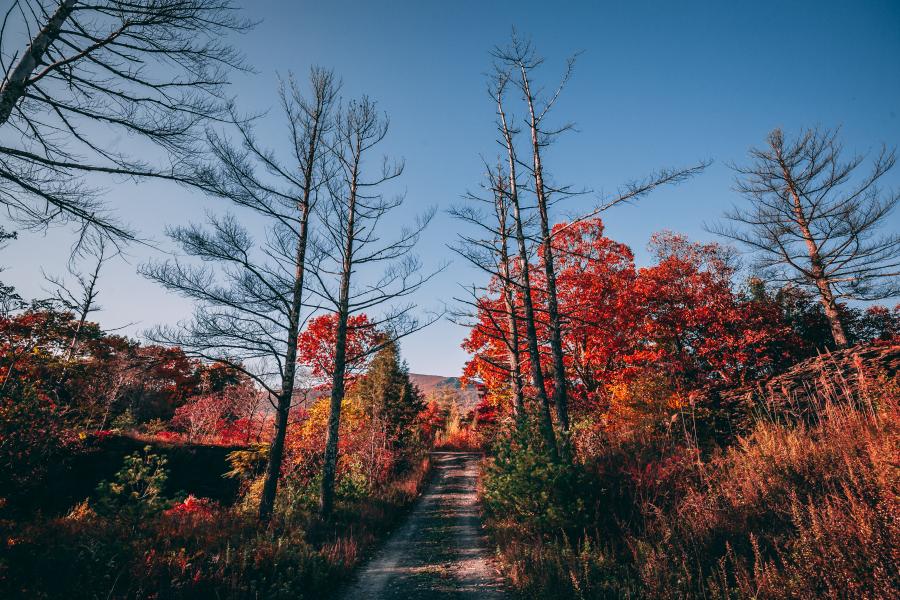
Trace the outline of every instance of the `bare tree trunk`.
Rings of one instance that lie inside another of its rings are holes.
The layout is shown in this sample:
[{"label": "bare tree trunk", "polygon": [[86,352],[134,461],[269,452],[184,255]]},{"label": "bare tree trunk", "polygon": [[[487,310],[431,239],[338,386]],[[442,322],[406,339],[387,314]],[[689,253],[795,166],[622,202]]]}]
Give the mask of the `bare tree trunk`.
[{"label": "bare tree trunk", "polygon": [[500,274],[504,300],[510,334],[508,342],[508,349],[510,368],[510,380],[513,391],[515,415],[520,419],[525,417],[524,393],[520,361],[520,342],[519,338],[517,310],[509,265],[510,261],[507,245],[509,234],[506,221],[507,215],[507,208],[503,198],[504,192],[503,186],[499,186],[498,193],[498,218],[500,241]]},{"label": "bare tree trunk", "polygon": [[825,314],[830,326],[835,344],[840,348],[846,347],[849,343],[843,326],[837,304],[829,282],[823,268],[818,246],[815,241],[806,215],[790,171],[782,161],[782,172],[793,202],[794,217],[803,237],[811,263],[810,273],[820,298]]},{"label": "bare tree trunk", "polygon": [[[513,291],[507,282],[504,291],[504,299],[510,331],[510,346],[509,350],[510,376],[513,391],[515,415],[520,418],[525,416],[524,394],[520,360],[518,321]],[[506,272],[508,278],[508,268],[504,268]]]},{"label": "bare tree trunk", "polygon": [[[270,448],[264,484],[259,507],[259,519],[264,522],[270,520],[274,507],[284,451],[284,446],[293,396],[296,374],[297,349],[305,267],[305,258],[308,236],[309,198],[312,174],[310,160],[310,167],[305,175],[307,179],[307,184],[298,239],[297,258],[290,317],[287,335],[287,347],[281,393],[278,398],[275,427],[275,435]],[[313,154],[315,147],[311,144]]]},{"label": "bare tree trunk", "polygon": [[535,113],[534,102],[525,65],[520,65],[522,84],[530,115],[529,121],[533,159],[533,174],[540,219],[541,242],[546,281],[551,353],[553,362],[554,387],[553,398],[560,427],[564,432],[568,431],[569,423],[567,401],[566,377],[562,346],[561,321],[559,313],[553,253],[549,226],[548,203],[543,177],[537,118]]},{"label": "bare tree trunk", "polygon": [[84,291],[83,297],[84,301],[80,308],[79,319],[74,332],[66,354],[65,363],[69,363],[72,359],[77,348],[79,337],[89,314],[92,310],[95,298],[97,294],[95,292],[100,270],[103,264],[102,250],[94,269],[91,274],[88,286]]},{"label": "bare tree trunk", "polygon": [[512,140],[512,135],[508,127],[502,103],[502,89],[497,93],[498,111],[501,121],[501,127],[507,149],[510,181],[509,185],[510,199],[513,209],[513,217],[519,257],[522,271],[521,278],[522,296],[527,340],[530,357],[532,383],[537,392],[540,408],[541,430],[549,450],[554,458],[558,456],[558,451],[541,364],[540,357],[530,279],[528,256],[517,188],[515,151]]},{"label": "bare tree trunk", "polygon": [[[787,139],[781,129],[770,131],[764,148],[750,148],[752,163],[733,167],[739,175],[736,189],[749,200],[746,208],[735,206],[724,215],[733,225],[712,227],[715,233],[739,242],[757,254],[757,267],[762,270],[772,270],[777,284],[789,283],[812,290],[822,303],[835,346],[842,347],[849,343],[847,324],[842,322],[841,300],[878,301],[900,296],[900,235],[888,220],[900,203],[900,193],[882,188],[878,182],[896,166],[896,150],[883,146],[865,174],[858,172],[866,160],[866,155],[845,156],[836,130],[813,128],[799,131],[794,139]],[[886,225],[888,230],[883,234],[878,231]]]},{"label": "bare tree trunk", "polygon": [[27,86],[28,80],[34,71],[43,61],[46,53],[51,44],[58,39],[64,23],[69,18],[78,0],[67,0],[61,2],[46,24],[37,34],[31,42],[27,49],[0,88],[0,125],[6,124],[14,107],[24,94]]},{"label": "bare tree trunk", "polygon": [[820,266],[813,269],[815,284],[819,292],[821,302],[823,306],[826,317],[829,323],[835,344],[840,348],[846,347],[849,343],[841,319],[839,309],[827,278],[823,274]]},{"label": "bare tree trunk", "polygon": [[[333,510],[338,456],[341,411],[344,398],[348,371],[377,350],[421,328],[417,319],[407,316],[413,306],[396,307],[381,318],[377,325],[382,339],[367,349],[348,348],[349,321],[351,316],[410,295],[429,279],[431,275],[422,275],[420,262],[410,252],[434,213],[433,209],[418,218],[415,227],[405,228],[397,238],[385,241],[376,230],[387,214],[404,203],[401,195],[386,200],[379,191],[381,185],[400,176],[404,164],[383,159],[380,175],[369,177],[363,172],[363,154],[371,150],[386,137],[389,126],[388,117],[380,115],[374,102],[365,96],[358,101],[350,101],[336,118],[330,156],[337,168],[335,175],[326,182],[329,201],[320,217],[322,236],[317,238],[317,267],[311,271],[320,285],[315,292],[324,303],[330,306],[337,320],[333,356],[330,402],[319,503],[321,517],[327,518]],[[385,274],[373,285],[350,286],[356,273],[378,263],[385,264]]]},{"label": "bare tree trunk", "polygon": [[313,124],[308,146],[303,185],[303,194],[299,204],[301,217],[299,225],[294,283],[292,291],[282,388],[278,401],[275,436],[270,449],[264,485],[260,501],[259,516],[260,521],[269,521],[274,507],[284,450],[284,442],[289,421],[289,414],[292,402],[296,376],[297,350],[304,281],[310,210],[317,148],[322,125],[319,120],[324,114],[323,95],[317,90],[317,104],[319,111]]},{"label": "bare tree trunk", "polygon": [[280,478],[280,471],[283,458],[285,440],[289,416],[289,411],[292,398],[292,390],[283,390],[278,398],[275,423],[275,435],[270,446],[265,478],[260,503],[258,516],[260,521],[265,522],[270,521],[274,508],[278,482]]},{"label": "bare tree trunk", "polygon": [[[329,109],[336,93],[331,72],[313,68],[309,74],[314,96],[311,104],[303,99],[292,81],[290,89],[281,87],[282,102],[291,128],[295,156],[301,168],[301,179],[298,183],[288,176],[288,180],[298,188],[299,194],[295,207],[299,215],[296,233],[296,247],[294,259],[294,275],[287,314],[287,326],[281,388],[278,400],[275,433],[270,449],[265,479],[259,507],[259,519],[264,522],[270,519],[274,508],[284,452],[284,446],[296,384],[298,344],[306,269],[306,259],[309,236],[309,219],[313,207],[319,156],[323,133],[329,128]],[[258,153],[271,170],[271,161],[262,153]]]},{"label": "bare tree trunk", "polygon": [[[356,188],[355,184],[356,172],[353,173],[354,181],[350,189],[347,226],[345,234],[344,258],[339,295],[338,318],[335,346],[334,367],[330,400],[330,406],[320,494],[320,514],[324,517],[329,516],[333,508],[336,471],[338,454],[338,444],[341,408],[345,392],[347,327],[349,316],[350,280],[353,266],[352,259],[355,234]],[[357,154],[356,159],[358,164],[359,157]]]}]

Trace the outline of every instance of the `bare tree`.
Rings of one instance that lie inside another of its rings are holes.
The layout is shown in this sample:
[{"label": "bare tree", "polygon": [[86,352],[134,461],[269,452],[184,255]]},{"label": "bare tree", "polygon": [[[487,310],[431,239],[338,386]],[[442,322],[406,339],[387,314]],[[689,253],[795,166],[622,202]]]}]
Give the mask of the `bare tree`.
[{"label": "bare tree", "polygon": [[[25,307],[26,303],[16,291],[14,287],[6,285],[0,279],[0,317],[8,318],[12,313]],[[0,224],[0,251],[6,247],[10,240],[15,240],[18,234],[14,231],[8,231]],[[5,266],[0,263],[0,274],[5,270]]]},{"label": "bare tree", "polygon": [[766,149],[751,149],[752,165],[734,168],[738,174],[737,190],[749,200],[748,207],[736,206],[725,215],[733,225],[712,228],[715,232],[744,244],[759,255],[758,266],[775,281],[813,288],[819,297],[830,325],[835,345],[846,346],[848,341],[839,308],[840,299],[876,300],[900,296],[900,234],[879,235],[878,231],[900,200],[900,193],[882,191],[877,183],[895,166],[895,152],[883,147],[866,174],[857,173],[865,160],[865,155],[854,155],[845,161],[836,131],[816,128],[802,131],[795,140],[787,140],[779,128],[768,136]]},{"label": "bare tree", "polygon": [[102,309],[95,301],[99,295],[98,281],[101,269],[113,256],[109,253],[107,239],[102,236],[93,235],[82,245],[81,254],[94,259],[93,264],[88,272],[83,272],[74,265],[79,256],[72,256],[68,268],[69,274],[75,279],[75,289],[68,285],[63,278],[44,275],[45,279],[52,285],[54,298],[62,307],[73,312],[77,320],[64,362],[69,363],[74,356],[78,346],[79,338],[89,315]]},{"label": "bare tree", "polygon": [[[330,406],[320,496],[320,511],[323,516],[329,515],[333,507],[341,408],[345,393],[345,380],[347,365],[361,358],[347,355],[348,323],[351,315],[389,305],[387,313],[369,324],[388,333],[384,340],[366,351],[372,353],[389,343],[420,329],[435,319],[422,324],[413,314],[414,304],[394,305],[397,301],[415,293],[435,273],[423,274],[421,262],[411,252],[435,212],[431,209],[418,219],[412,227],[403,227],[393,239],[383,239],[383,220],[403,203],[403,197],[386,198],[380,191],[381,186],[401,176],[404,163],[393,163],[385,158],[377,175],[368,179],[365,173],[369,155],[387,135],[388,119],[379,113],[374,102],[364,97],[348,104],[337,119],[330,150],[336,165],[336,175],[328,181],[328,201],[318,209],[322,226],[315,245],[315,291],[322,303],[337,315],[333,368],[331,375]],[[372,279],[359,281],[369,275]]]},{"label": "bare tree", "polygon": [[530,277],[530,257],[525,230],[526,220],[520,200],[517,173],[519,162],[514,141],[515,130],[510,127],[504,106],[504,97],[509,78],[509,73],[501,69],[496,74],[496,83],[492,94],[496,103],[498,129],[501,136],[501,145],[506,150],[509,206],[511,208],[520,269],[520,294],[523,304],[525,329],[531,368],[531,382],[537,393],[539,403],[541,431],[552,457],[557,456],[558,450],[550,412],[550,407],[541,362],[540,347],[537,334],[537,324],[532,294],[533,290]]},{"label": "bare tree", "polygon": [[[182,164],[198,152],[199,125],[223,115],[228,103],[223,95],[228,70],[244,67],[240,55],[221,40],[227,33],[244,31],[253,24],[238,17],[236,8],[230,0],[12,0],[0,16],[0,68],[4,74],[0,86],[0,201],[20,223],[41,227],[54,220],[77,222],[83,228],[96,228],[118,239],[133,237],[133,233],[106,210],[97,190],[86,183],[85,176],[92,173],[125,177],[149,177],[180,180],[188,175]],[[123,134],[145,141],[169,158],[152,163],[118,151],[110,141]]]},{"label": "bare tree", "polygon": [[559,424],[563,431],[568,431],[569,421],[565,370],[562,345],[562,326],[558,303],[553,252],[551,246],[549,208],[554,193],[566,198],[574,194],[567,188],[553,188],[546,182],[541,152],[555,137],[571,128],[570,123],[555,129],[544,127],[544,120],[570,77],[574,64],[574,59],[569,59],[562,81],[551,96],[538,107],[540,101],[532,87],[532,72],[542,64],[543,59],[536,56],[530,43],[520,40],[514,33],[511,45],[504,49],[495,49],[493,55],[502,64],[507,65],[518,74],[514,80],[526,104],[527,114],[526,122],[530,136],[531,163],[524,166],[531,172],[539,217],[540,247],[544,265],[551,352],[554,378],[553,399]]},{"label": "bare tree", "polygon": [[280,86],[280,98],[288,132],[289,154],[281,158],[257,142],[250,122],[234,119],[239,144],[210,132],[208,140],[215,162],[198,173],[194,181],[208,192],[265,217],[268,228],[266,242],[257,249],[246,229],[232,216],[210,218],[210,230],[194,226],[172,228],[169,235],[181,245],[186,254],[220,265],[218,273],[172,261],[145,265],[142,270],[147,277],[199,303],[193,321],[172,329],[157,329],[150,337],[182,346],[187,351],[206,359],[221,361],[250,375],[275,399],[276,419],[259,511],[260,520],[268,521],[273,511],[293,397],[297,381],[297,337],[302,325],[310,218],[328,176],[327,154],[324,140],[332,126],[332,113],[339,87],[332,72],[313,67],[310,73],[311,98],[305,98],[292,79]]}]

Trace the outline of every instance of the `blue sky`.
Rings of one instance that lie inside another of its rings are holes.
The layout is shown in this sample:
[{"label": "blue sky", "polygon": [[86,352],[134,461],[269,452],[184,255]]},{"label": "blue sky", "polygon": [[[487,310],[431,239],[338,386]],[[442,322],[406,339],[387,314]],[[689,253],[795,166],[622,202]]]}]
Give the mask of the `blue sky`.
[{"label": "blue sky", "polygon": [[[232,90],[242,107],[252,112],[274,106],[276,75],[293,71],[302,77],[312,63],[332,68],[343,78],[345,96],[371,95],[391,117],[392,129],[383,151],[407,160],[402,183],[411,211],[433,205],[446,209],[479,183],[481,155],[494,156],[493,108],[484,90],[492,46],[506,42],[512,26],[530,37],[547,60],[543,80],[553,83],[569,54],[582,50],[574,76],[556,108],[558,121],[575,121],[579,132],[566,135],[545,158],[556,180],[599,191],[613,191],[619,184],[660,167],[691,164],[704,158],[716,161],[704,174],[679,187],[661,190],[633,206],[618,208],[605,216],[608,236],[632,245],[640,265],[646,262],[645,244],[651,233],[663,229],[679,230],[698,240],[712,238],[702,228],[736,200],[729,163],[744,161],[749,147],[760,144],[774,126],[793,132],[806,125],[841,126],[847,150],[863,152],[900,144],[900,3],[896,2],[484,2],[353,2],[334,0],[327,2],[246,2],[252,15],[263,20],[254,31],[235,40],[258,73],[235,78]],[[174,322],[189,315],[190,305],[135,275],[136,266],[157,252],[137,246],[103,274],[100,321],[106,328],[132,323],[124,330],[134,334],[156,323]],[[164,224],[199,220],[214,204],[189,191],[159,183],[105,182],[109,201],[122,218],[164,246]],[[40,295],[40,267],[51,273],[63,273],[72,234],[56,227],[45,234],[22,233],[0,256],[4,279],[28,295]],[[457,375],[466,357],[458,345],[466,332],[445,320],[406,340],[402,348],[413,372]],[[415,298],[424,307],[435,307],[459,294],[459,284],[478,281],[479,275],[457,260]],[[450,256],[446,245],[454,241],[457,224],[440,212],[419,249],[426,264],[436,264]],[[277,149],[282,131],[276,111],[261,123],[260,135]],[[589,197],[559,208],[558,218],[591,205]],[[885,182],[896,189],[900,184],[899,168]],[[890,226],[900,228],[900,215],[894,214]]]}]

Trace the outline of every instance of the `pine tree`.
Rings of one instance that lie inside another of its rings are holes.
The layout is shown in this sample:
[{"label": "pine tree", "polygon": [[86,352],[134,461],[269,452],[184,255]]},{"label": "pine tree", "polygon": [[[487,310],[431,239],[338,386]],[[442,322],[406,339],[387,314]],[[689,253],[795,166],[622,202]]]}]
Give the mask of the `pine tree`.
[{"label": "pine tree", "polygon": [[358,396],[367,413],[371,416],[373,428],[380,430],[383,436],[383,442],[387,449],[404,454],[410,449],[414,441],[411,437],[413,422],[426,405],[421,393],[409,378],[408,366],[400,358],[398,346],[394,341],[385,345],[374,357],[368,371],[358,384]]}]

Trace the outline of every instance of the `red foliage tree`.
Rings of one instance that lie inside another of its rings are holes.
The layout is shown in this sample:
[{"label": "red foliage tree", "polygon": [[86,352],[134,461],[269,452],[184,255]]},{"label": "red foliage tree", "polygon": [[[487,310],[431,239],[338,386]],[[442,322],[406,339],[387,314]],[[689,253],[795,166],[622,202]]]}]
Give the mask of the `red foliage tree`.
[{"label": "red foliage tree", "polygon": [[[692,243],[683,236],[666,232],[652,236],[651,245],[657,264],[637,271],[629,248],[604,236],[603,223],[598,218],[554,227],[554,253],[557,258],[557,290],[562,319],[566,369],[573,411],[605,410],[609,385],[626,383],[650,372],[664,377],[675,390],[688,391],[707,386],[735,385],[769,373],[793,359],[801,345],[776,303],[766,296],[754,297],[737,293],[732,284],[734,273],[727,250],[719,245]],[[462,344],[474,357],[465,368],[465,376],[482,380],[495,404],[508,395],[508,375],[504,367],[507,320],[498,317],[505,310],[493,286],[480,301],[476,324]],[[549,336],[540,263],[532,266],[533,299],[539,319],[538,332],[545,348]],[[542,354],[542,368],[552,386],[549,352]]]},{"label": "red foliage tree", "polygon": [[171,423],[178,430],[183,431],[188,441],[208,441],[214,439],[224,427],[228,409],[227,398],[221,393],[198,396],[192,399],[175,410]]},{"label": "red foliage tree", "polygon": [[727,250],[717,244],[692,243],[683,235],[666,232],[652,236],[651,247],[658,261],[657,265],[639,270],[634,299],[641,308],[642,315],[639,345],[630,357],[630,363],[661,369],[681,386],[691,388],[703,385],[736,385],[750,378],[766,374],[782,357],[793,334],[774,304],[761,300],[747,300],[734,293],[732,286],[733,269]]},{"label": "red foliage tree", "polygon": [[[337,314],[325,314],[312,319],[298,338],[298,362],[310,368],[311,374],[316,379],[328,379],[334,370],[334,359],[333,354],[337,329]],[[374,325],[366,314],[361,314],[349,316],[348,323],[347,350],[347,367],[348,379],[357,376],[365,367],[370,356],[380,337]]]},{"label": "red foliage tree", "polygon": [[[467,362],[463,371],[463,383],[480,380],[486,389],[491,401],[496,402],[503,402],[510,397],[510,377],[507,365],[508,353],[506,342],[509,338],[508,321],[502,316],[506,310],[502,297],[498,296],[494,298],[487,296],[478,299],[477,325],[472,328],[462,344],[462,348],[473,355],[473,359]],[[523,345],[523,360],[526,353],[524,349],[524,335],[519,339]],[[496,280],[488,289],[497,289]]]},{"label": "red foliage tree", "polygon": [[[624,357],[633,346],[635,329],[639,316],[640,307],[635,301],[634,289],[636,277],[633,255],[629,248],[604,236],[604,227],[600,218],[554,226],[554,247],[557,258],[557,287],[563,324],[565,356],[572,394],[573,410],[585,402],[593,405],[604,383],[608,382],[610,375],[622,369]],[[538,294],[537,306],[543,306],[544,299]]]}]

